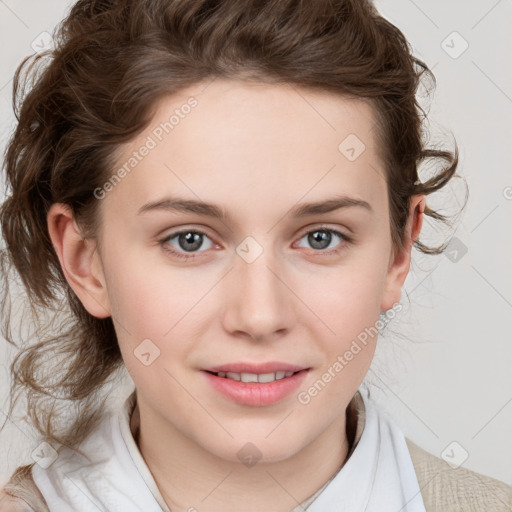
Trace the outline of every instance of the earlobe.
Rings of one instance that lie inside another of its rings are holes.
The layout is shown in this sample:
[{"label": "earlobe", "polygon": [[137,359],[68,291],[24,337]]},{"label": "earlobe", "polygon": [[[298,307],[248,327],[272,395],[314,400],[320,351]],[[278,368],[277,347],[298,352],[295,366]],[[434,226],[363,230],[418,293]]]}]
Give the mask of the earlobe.
[{"label": "earlobe", "polygon": [[391,309],[395,303],[399,303],[403,285],[409,272],[410,267],[411,253],[414,241],[417,239],[421,231],[423,220],[423,214],[425,210],[425,195],[415,195],[411,199],[409,214],[404,232],[404,241],[403,248],[400,252],[393,255],[390,262],[380,309],[384,311]]},{"label": "earlobe", "polygon": [[62,269],[68,283],[89,313],[98,318],[105,318],[111,315],[102,263],[98,254],[96,244],[93,240],[83,238],[76,223],[72,212],[68,205],[57,203],[51,206],[47,216],[47,221],[49,233],[51,239]]}]

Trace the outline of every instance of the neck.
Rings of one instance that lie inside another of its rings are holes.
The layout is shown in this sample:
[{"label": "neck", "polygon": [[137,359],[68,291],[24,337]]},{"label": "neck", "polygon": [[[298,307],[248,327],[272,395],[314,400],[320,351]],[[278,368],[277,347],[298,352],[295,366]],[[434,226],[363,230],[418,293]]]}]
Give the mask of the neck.
[{"label": "neck", "polygon": [[[253,467],[220,458],[207,451],[168,423],[149,416],[143,413],[140,417],[140,428],[134,437],[162,495],[172,512],[187,512],[205,510],[212,512],[239,512],[242,503],[245,512],[258,512],[265,510],[288,512],[312,495],[337,473],[346,460],[350,448],[346,430],[346,419],[344,414],[335,421],[319,436],[299,452],[284,460],[273,462],[258,461]],[[139,414],[137,405],[135,413]]]}]

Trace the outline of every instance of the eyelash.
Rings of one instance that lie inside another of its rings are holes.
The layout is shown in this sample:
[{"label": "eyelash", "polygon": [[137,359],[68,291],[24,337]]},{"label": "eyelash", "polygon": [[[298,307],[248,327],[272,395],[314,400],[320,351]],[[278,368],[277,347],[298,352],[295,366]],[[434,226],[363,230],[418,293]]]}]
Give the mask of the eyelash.
[{"label": "eyelash", "polygon": [[[162,246],[163,250],[169,253],[174,257],[180,258],[186,260],[191,260],[197,258],[199,253],[189,253],[188,255],[170,248],[167,243],[174,238],[182,234],[191,233],[200,234],[209,238],[210,238],[207,233],[199,229],[193,228],[195,229],[187,229],[174,232],[158,242]],[[319,232],[328,232],[337,235],[345,244],[340,245],[342,246],[336,249],[324,250],[313,250],[318,253],[330,255],[337,254],[344,249],[343,245],[352,243],[353,242],[352,238],[337,230],[325,227],[319,227],[305,232],[300,236],[299,240],[312,233]]]}]

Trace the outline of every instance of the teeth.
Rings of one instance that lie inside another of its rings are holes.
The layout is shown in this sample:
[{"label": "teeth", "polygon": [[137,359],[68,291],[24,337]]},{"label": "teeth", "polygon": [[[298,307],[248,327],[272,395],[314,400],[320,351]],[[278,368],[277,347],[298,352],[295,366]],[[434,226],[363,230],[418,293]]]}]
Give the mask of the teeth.
[{"label": "teeth", "polygon": [[265,374],[260,374],[258,377],[258,382],[272,382],[276,380],[276,374],[274,373],[269,373]]},{"label": "teeth", "polygon": [[296,372],[290,372],[278,371],[274,373],[259,374],[249,373],[223,372],[218,372],[217,376],[247,383],[254,382],[267,383],[271,382],[292,376]]},{"label": "teeth", "polygon": [[241,381],[244,382],[248,383],[249,382],[258,382],[258,376],[257,374],[247,373],[241,373]]}]

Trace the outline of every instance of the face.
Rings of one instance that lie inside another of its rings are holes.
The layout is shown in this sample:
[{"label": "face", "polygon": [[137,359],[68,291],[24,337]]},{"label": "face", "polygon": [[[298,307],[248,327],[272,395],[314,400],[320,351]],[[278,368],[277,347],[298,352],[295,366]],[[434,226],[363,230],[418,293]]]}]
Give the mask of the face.
[{"label": "face", "polygon": [[[112,315],[125,364],[136,386],[141,413],[217,457],[236,462],[240,448],[251,441],[267,461],[278,461],[300,452],[344,418],[345,408],[366,375],[378,337],[367,333],[378,324],[380,312],[390,309],[398,301],[409,263],[407,254],[396,258],[392,250],[386,180],[375,139],[373,107],[364,102],[284,85],[257,84],[217,79],[209,85],[203,83],[161,101],[149,127],[119,151],[116,171],[125,168],[97,194],[101,214],[100,249],[94,257],[98,287],[80,295],[87,309],[98,317]],[[230,371],[230,379],[207,371]],[[277,381],[242,383],[238,379]]]}]

